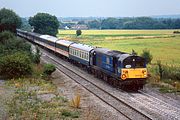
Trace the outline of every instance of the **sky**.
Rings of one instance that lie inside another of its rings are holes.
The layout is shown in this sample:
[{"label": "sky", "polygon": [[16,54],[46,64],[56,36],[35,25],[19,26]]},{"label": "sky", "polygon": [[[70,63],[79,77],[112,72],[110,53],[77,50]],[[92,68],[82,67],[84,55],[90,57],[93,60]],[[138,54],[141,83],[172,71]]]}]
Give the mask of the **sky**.
[{"label": "sky", "polygon": [[180,0],[0,0],[0,8],[6,8],[11,9],[19,15],[19,16],[24,17],[28,17],[33,16],[39,12],[45,12],[54,15],[58,17],[133,17],[142,16],[163,15],[173,15],[180,14]]}]

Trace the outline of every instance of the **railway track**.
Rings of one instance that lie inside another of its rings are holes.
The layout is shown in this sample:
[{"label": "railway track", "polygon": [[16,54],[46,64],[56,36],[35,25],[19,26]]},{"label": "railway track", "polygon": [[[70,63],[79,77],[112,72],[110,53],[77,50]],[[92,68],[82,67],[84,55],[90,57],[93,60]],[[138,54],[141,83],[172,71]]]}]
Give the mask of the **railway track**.
[{"label": "railway track", "polygon": [[136,119],[140,120],[153,119],[152,117],[147,114],[143,113],[143,111],[140,111],[128,104],[122,100],[113,95],[95,84],[86,78],[78,74],[68,67],[57,60],[56,56],[52,55],[48,54],[50,53],[45,52],[45,54],[41,57],[47,61],[52,63],[56,65],[57,69],[65,74],[77,83],[84,87],[84,88],[97,97],[104,102],[117,111],[128,119],[132,120]]},{"label": "railway track", "polygon": [[[100,80],[96,80],[97,78],[93,79],[92,75],[90,75],[76,67],[63,60],[44,50],[42,50],[44,54],[43,58],[56,65],[58,69],[80,85],[100,99],[108,105],[123,115],[128,119],[155,119],[160,120],[158,119],[167,120],[179,120],[180,116],[179,112],[180,108],[172,106],[172,105],[165,103],[165,102],[142,91],[140,91],[137,93],[128,93],[124,91],[118,90],[109,86],[110,87],[104,87],[108,85],[102,85],[96,82],[100,82]],[[82,73],[81,75],[78,73]]]},{"label": "railway track", "polygon": [[159,114],[159,118],[161,115],[161,118],[173,120],[179,120],[180,118],[180,108],[177,107],[169,104],[153,96],[148,94],[141,90],[139,90],[139,93],[135,94],[131,94],[137,101],[141,102],[146,100],[146,104],[143,106],[149,107],[147,108],[151,108],[152,112],[153,110],[154,112]]}]

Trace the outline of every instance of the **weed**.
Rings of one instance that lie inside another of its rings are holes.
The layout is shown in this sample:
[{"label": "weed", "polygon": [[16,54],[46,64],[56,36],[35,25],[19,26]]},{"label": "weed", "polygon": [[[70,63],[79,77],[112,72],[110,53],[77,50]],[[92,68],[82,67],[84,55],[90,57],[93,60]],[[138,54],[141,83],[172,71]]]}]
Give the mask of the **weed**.
[{"label": "weed", "polygon": [[71,106],[75,108],[80,108],[80,99],[81,101],[80,97],[81,99],[80,95],[77,95],[71,100],[70,105]]},{"label": "weed", "polygon": [[75,111],[74,112],[64,109],[63,111],[62,109],[61,115],[67,117],[75,118],[79,118],[79,112]]}]

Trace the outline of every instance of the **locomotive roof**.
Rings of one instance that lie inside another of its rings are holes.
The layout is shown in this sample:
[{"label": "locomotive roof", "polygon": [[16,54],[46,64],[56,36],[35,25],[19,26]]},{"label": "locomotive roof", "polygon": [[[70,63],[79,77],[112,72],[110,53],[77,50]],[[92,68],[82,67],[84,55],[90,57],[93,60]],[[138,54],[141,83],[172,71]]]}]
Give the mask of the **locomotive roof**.
[{"label": "locomotive roof", "polygon": [[128,54],[120,51],[113,50],[110,50],[106,48],[95,48],[94,50],[95,52],[104,54],[115,57],[119,57],[123,54]]},{"label": "locomotive roof", "polygon": [[60,44],[66,46],[68,46],[73,43],[75,43],[67,40],[59,40],[55,43]]},{"label": "locomotive roof", "polygon": [[53,36],[47,35],[40,35],[40,38],[42,38],[46,40],[48,40],[52,42],[54,42],[58,40],[59,39]]},{"label": "locomotive roof", "polygon": [[86,51],[92,51],[90,50],[95,49],[91,46],[87,45],[78,43],[75,43],[69,46],[75,48]]},{"label": "locomotive roof", "polygon": [[123,54],[119,57],[119,61],[122,61],[129,57],[135,57],[140,59],[144,59],[144,58],[139,56],[135,56],[131,54]]}]

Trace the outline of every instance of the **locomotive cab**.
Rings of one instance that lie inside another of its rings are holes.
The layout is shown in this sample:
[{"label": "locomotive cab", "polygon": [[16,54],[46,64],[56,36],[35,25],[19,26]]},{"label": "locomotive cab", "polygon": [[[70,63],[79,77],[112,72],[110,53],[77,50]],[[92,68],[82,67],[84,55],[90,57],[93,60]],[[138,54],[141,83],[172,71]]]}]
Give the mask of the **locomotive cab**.
[{"label": "locomotive cab", "polygon": [[118,69],[119,75],[120,75],[122,80],[131,79],[143,79],[147,78],[147,72],[145,59],[139,56],[135,56],[127,54],[125,54],[121,56],[119,60],[119,71]]}]

